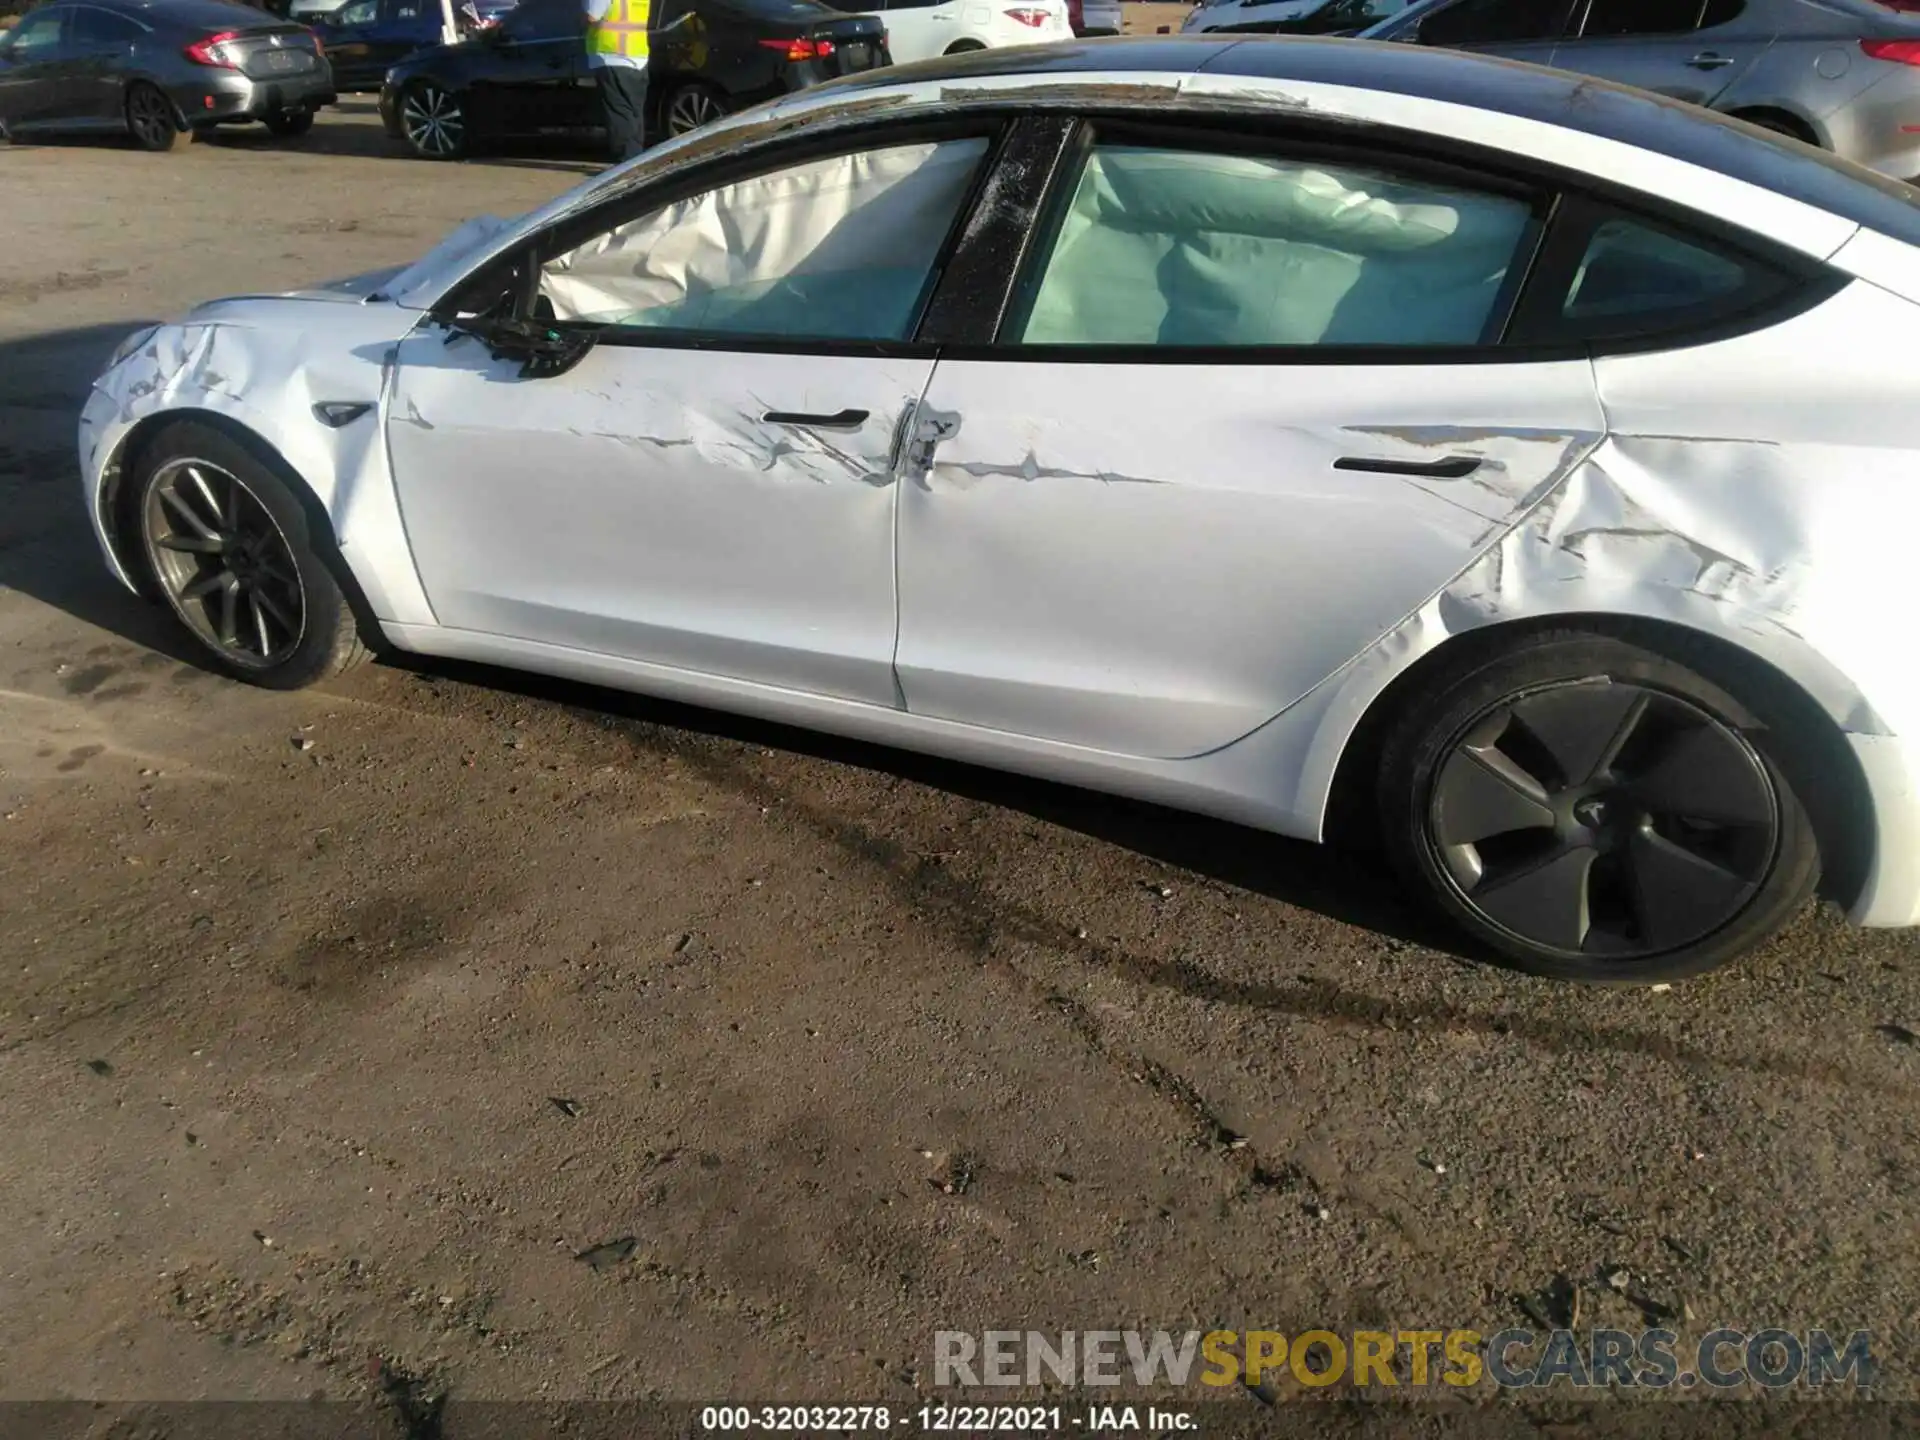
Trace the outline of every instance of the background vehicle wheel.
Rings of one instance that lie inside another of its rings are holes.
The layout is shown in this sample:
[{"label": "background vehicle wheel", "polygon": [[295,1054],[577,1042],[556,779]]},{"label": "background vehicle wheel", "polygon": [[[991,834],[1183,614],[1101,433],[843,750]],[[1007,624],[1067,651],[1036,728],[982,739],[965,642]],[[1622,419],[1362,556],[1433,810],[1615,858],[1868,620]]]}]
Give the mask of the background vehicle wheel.
[{"label": "background vehicle wheel", "polygon": [[664,108],[664,127],[669,138],[676,138],[726,115],[729,111],[718,93],[706,85],[689,84],[676,89],[670,96]]},{"label": "background vehicle wheel", "polygon": [[1736,113],[1734,117],[1759,128],[1821,148],[1818,136],[1806,125],[1790,114],[1783,112],[1762,110]]},{"label": "background vehicle wheel", "polygon": [[184,146],[191,140],[191,134],[179,127],[172,103],[157,86],[138,81],[128,89],[125,99],[125,114],[129,132],[135,144],[141,149],[152,152],[165,152]]},{"label": "background vehicle wheel", "polygon": [[211,661],[229,674],[267,688],[295,690],[340,673],[367,658],[352,611],[330,569],[314,549],[304,507],[289,485],[247,447],[217,429],[191,421],[168,425],[140,454],[130,492],[143,559],[169,606]]},{"label": "background vehicle wheel", "polygon": [[466,155],[469,143],[465,113],[458,98],[435,82],[422,80],[411,83],[402,95],[400,111],[402,133],[410,149],[419,158],[438,160],[456,159]]},{"label": "background vehicle wheel", "polygon": [[310,132],[315,122],[315,114],[311,111],[297,111],[269,115],[265,121],[266,129],[277,138],[292,138],[302,136]]},{"label": "background vehicle wheel", "polygon": [[[1530,637],[1523,650],[1457,672],[1398,719],[1383,748],[1379,796],[1386,843],[1401,871],[1452,918],[1524,971],[1579,981],[1646,983],[1697,974],[1735,958],[1778,932],[1808,901],[1821,874],[1817,837],[1795,786],[1806,786],[1808,751],[1785,716],[1759,714],[1758,686],[1612,638],[1565,633]],[[1725,668],[1703,655],[1690,658],[1710,670]]]},{"label": "background vehicle wheel", "polygon": [[962,40],[954,43],[943,53],[947,56],[951,56],[984,50],[986,47],[977,41],[967,40]]}]

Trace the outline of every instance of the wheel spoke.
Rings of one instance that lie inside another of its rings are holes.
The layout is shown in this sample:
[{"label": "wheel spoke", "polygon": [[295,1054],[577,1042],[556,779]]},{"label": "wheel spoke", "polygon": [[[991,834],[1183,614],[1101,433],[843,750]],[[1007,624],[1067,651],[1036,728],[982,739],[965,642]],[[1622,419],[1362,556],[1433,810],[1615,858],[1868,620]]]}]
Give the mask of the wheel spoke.
[{"label": "wheel spoke", "polygon": [[199,538],[220,541],[218,533],[196,513],[183,496],[170,486],[157,490],[162,505],[188,526]]},{"label": "wheel spoke", "polygon": [[256,588],[252,594],[257,605],[264,609],[271,618],[292,636],[298,634],[299,626],[292,617],[269,592],[262,588]]},{"label": "wheel spoke", "polygon": [[1772,826],[1776,807],[1765,777],[1750,753],[1729,733],[1716,726],[1702,725],[1685,731],[1668,744],[1649,767],[1628,778],[1624,788],[1640,806],[1655,814],[1684,817],[1726,826]]},{"label": "wheel spoke", "polygon": [[225,509],[214,493],[211,487],[198,467],[188,467],[184,473],[191,480],[206,504],[208,513],[224,528],[230,530],[232,526]]},{"label": "wheel spoke", "polygon": [[222,643],[229,647],[238,646],[238,599],[240,587],[237,579],[228,574],[227,582],[220,592],[218,634]]},{"label": "wheel spoke", "polygon": [[1580,950],[1589,929],[1588,881],[1596,852],[1587,848],[1555,850],[1488,879],[1471,892],[1471,901],[1495,922],[1535,942],[1568,951]]},{"label": "wheel spoke", "polygon": [[232,583],[234,578],[228,570],[222,569],[209,572],[197,578],[183,587],[180,592],[180,598],[184,601],[199,600]]},{"label": "wheel spoke", "polygon": [[1651,697],[1636,687],[1603,680],[1563,686],[1524,697],[1512,707],[1516,720],[1550,757],[1559,770],[1558,781],[1564,785],[1582,785],[1604,770],[1620,753],[1647,712]]},{"label": "wheel spoke", "polygon": [[1493,746],[1463,745],[1448,758],[1436,782],[1433,801],[1434,833],[1443,845],[1469,844],[1509,832],[1553,826],[1554,818],[1542,786]]},{"label": "wheel spoke", "polygon": [[201,554],[224,554],[226,547],[222,540],[198,535],[188,536],[176,534],[157,538],[154,543],[160,548],[172,551]]},{"label": "wheel spoke", "polygon": [[1643,947],[1650,949],[1672,948],[1698,938],[1726,921],[1751,897],[1755,886],[1728,869],[1651,830],[1646,828],[1635,834],[1627,849],[1632,904]]},{"label": "wheel spoke", "polygon": [[258,592],[250,591],[248,595],[249,606],[261,654],[263,658],[272,654],[274,648],[269,634],[266,617]]}]

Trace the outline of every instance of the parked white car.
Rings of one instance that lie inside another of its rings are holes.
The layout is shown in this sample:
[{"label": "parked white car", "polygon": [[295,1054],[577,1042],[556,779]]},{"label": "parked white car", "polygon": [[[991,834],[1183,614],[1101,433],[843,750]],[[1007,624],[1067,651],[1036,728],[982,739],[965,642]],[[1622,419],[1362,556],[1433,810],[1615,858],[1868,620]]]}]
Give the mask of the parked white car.
[{"label": "parked white car", "polygon": [[886,26],[890,59],[898,64],[993,48],[1073,39],[1067,0],[936,0],[888,0],[882,5],[861,4],[859,0],[824,0],[844,13],[873,14]]},{"label": "parked white car", "polygon": [[232,298],[128,338],[95,384],[78,432],[84,499],[113,572],[169,609],[200,656],[238,677],[283,689],[327,680],[379,643],[654,693],[1183,806],[1310,840],[1365,816],[1414,889],[1490,949],[1546,975],[1642,983],[1697,972],[1754,948],[1791,921],[1821,881],[1859,924],[1920,923],[1920,689],[1903,589],[1920,523],[1920,208],[1912,189],[1735,121],[1591,78],[1423,47],[1224,38],[1114,40],[870,72],[724,120],[612,170],[520,220],[474,223],[407,269],[301,294]]}]

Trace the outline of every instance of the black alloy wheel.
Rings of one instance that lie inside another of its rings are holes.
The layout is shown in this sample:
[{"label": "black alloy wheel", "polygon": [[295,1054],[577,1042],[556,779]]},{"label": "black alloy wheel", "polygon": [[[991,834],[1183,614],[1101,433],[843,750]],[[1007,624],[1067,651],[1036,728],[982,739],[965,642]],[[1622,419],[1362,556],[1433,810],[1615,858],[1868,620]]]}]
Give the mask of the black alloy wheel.
[{"label": "black alloy wheel", "polygon": [[404,137],[415,154],[423,158],[438,160],[457,159],[466,153],[468,145],[467,119],[458,98],[434,81],[422,80],[410,84],[403,93],[401,103],[401,124]]},{"label": "black alloy wheel", "polygon": [[142,82],[131,86],[126,94],[125,111],[129,133],[138,147],[151,153],[171,150],[188,138],[178,125],[172,104],[163,92],[154,85]]},{"label": "black alloy wheel", "polygon": [[1729,690],[1675,660],[1616,640],[1565,636],[1483,664],[1404,716],[1383,755],[1382,814],[1401,864],[1456,921],[1525,970],[1576,980],[1645,982],[1699,973],[1753,948],[1781,928],[1807,900],[1819,875],[1818,844],[1798,794],[1808,785],[1790,725],[1769,723]]},{"label": "black alloy wheel", "polygon": [[669,98],[665,112],[665,127],[669,138],[677,138],[724,116],[728,112],[714,91],[704,85],[690,84],[677,89]]}]

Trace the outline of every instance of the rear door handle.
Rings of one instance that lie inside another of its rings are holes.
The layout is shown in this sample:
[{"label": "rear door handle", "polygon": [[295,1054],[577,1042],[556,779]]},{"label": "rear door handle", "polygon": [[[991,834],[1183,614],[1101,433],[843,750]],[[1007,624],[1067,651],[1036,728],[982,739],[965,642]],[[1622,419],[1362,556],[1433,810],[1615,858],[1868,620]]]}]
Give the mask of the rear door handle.
[{"label": "rear door handle", "polygon": [[838,430],[856,430],[868,420],[869,412],[864,409],[847,408],[831,414],[822,414],[803,412],[768,411],[761,417],[762,423],[784,425],[813,429]]},{"label": "rear door handle", "polygon": [[1734,57],[1720,55],[1713,52],[1701,52],[1686,62],[1690,67],[1703,70],[1712,70],[1726,67],[1735,63]]},{"label": "rear door handle", "polygon": [[1471,474],[1482,465],[1481,458],[1469,456],[1454,456],[1426,462],[1368,457],[1347,456],[1335,460],[1334,469],[1448,479],[1459,479]]}]

